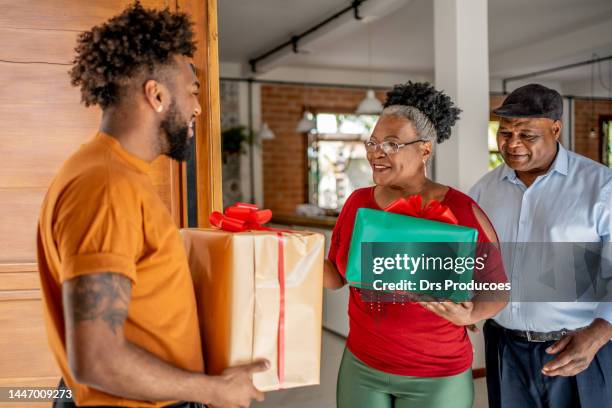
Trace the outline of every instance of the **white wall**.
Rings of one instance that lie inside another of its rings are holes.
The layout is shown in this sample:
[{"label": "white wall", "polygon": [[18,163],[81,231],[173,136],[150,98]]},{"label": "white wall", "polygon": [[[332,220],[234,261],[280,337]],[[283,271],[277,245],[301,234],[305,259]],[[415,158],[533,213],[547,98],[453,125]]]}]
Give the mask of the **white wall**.
[{"label": "white wall", "polygon": [[593,96],[603,98],[612,98],[612,83],[610,83],[610,78],[605,70],[602,73],[603,87],[596,76],[594,83],[593,91],[591,88],[591,83],[590,79],[573,81],[566,81],[562,83],[563,94],[567,95],[588,97]]},{"label": "white wall", "polygon": [[489,88],[488,25],[486,0],[472,0],[465,2],[458,0],[434,0],[435,88],[448,94],[458,107],[462,109],[460,119],[453,128],[451,137],[438,146],[435,158],[435,180],[465,192],[488,171],[488,159],[487,134],[488,130],[490,97]]},{"label": "white wall", "polygon": [[[606,56],[612,45],[612,21],[610,18],[565,31],[561,34],[545,37],[516,48],[496,52],[491,55],[491,75],[497,77],[510,76],[550,68],[554,66],[559,66],[589,59],[594,51]],[[520,24],[516,29],[520,30]]]},{"label": "white wall", "polygon": [[225,62],[221,61],[219,67],[220,77],[241,77],[243,68],[242,64],[234,62]]}]

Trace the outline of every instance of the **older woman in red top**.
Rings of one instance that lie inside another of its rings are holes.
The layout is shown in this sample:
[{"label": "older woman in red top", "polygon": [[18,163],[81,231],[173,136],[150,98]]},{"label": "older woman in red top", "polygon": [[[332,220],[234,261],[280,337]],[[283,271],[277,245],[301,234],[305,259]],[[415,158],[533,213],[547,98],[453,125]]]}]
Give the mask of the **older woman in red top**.
[{"label": "older woman in red top", "polygon": [[[339,374],[337,388],[337,403],[339,408],[404,408],[471,407],[473,401],[472,348],[465,328],[494,315],[504,307],[506,300],[485,300],[477,291],[471,302],[382,302],[373,304],[361,289],[351,287],[349,306],[350,331]],[[426,165],[434,150],[435,145],[449,138],[451,129],[460,113],[448,96],[426,83],[409,83],[396,86],[389,92],[385,107],[366,146],[368,158],[373,171],[374,187],[359,189],[348,198],[334,228],[329,255],[325,265],[324,285],[328,288],[338,288],[346,285],[345,272],[350,242],[357,209],[362,208],[383,209],[397,199],[419,194],[425,203],[436,200],[449,207],[461,225],[477,229],[479,243],[497,242],[495,231],[484,213],[472,199],[455,189],[432,181],[426,174]],[[505,281],[501,259],[489,259],[485,274],[478,279],[496,282]]]}]

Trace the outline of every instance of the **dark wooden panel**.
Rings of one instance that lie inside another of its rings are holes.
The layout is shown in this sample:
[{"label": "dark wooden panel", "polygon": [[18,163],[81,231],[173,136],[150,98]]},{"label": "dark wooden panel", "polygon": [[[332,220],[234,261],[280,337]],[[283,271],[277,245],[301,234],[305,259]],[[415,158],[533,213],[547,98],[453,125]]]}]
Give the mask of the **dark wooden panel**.
[{"label": "dark wooden panel", "polygon": [[[114,15],[118,14],[123,8],[132,3],[132,0],[23,0],[16,1],[12,0],[0,0],[0,27],[11,28],[22,28],[83,31],[103,22]],[[162,8],[173,2],[168,0],[140,0],[144,7]]]},{"label": "dark wooden panel", "polygon": [[[70,66],[53,64],[67,64],[72,60],[75,40],[80,31],[89,29],[121,11],[131,0],[0,0],[0,59],[16,62],[45,62],[50,64],[0,63],[0,182],[0,328],[0,351],[0,386],[56,386],[60,374],[48,348],[42,313],[43,309],[36,265],[36,229],[40,206],[49,183],[65,159],[81,145],[92,138],[99,126],[100,112],[97,108],[86,109],[80,103],[79,91],[71,86],[68,74]],[[179,222],[181,205],[178,184],[178,165],[166,158],[161,158],[153,164],[152,179],[160,195]],[[174,8],[175,0],[142,0],[146,7],[163,7],[169,4]]]},{"label": "dark wooden panel", "polygon": [[59,371],[48,347],[43,318],[43,306],[41,300],[20,300],[16,301],[0,301],[0,342],[0,350],[3,350],[0,362],[0,376],[4,378],[39,378],[50,377],[59,378]]},{"label": "dark wooden panel", "polygon": [[[17,62],[42,62],[70,64],[73,58],[74,49],[79,32],[71,31],[65,31],[0,28],[0,59]],[[67,66],[64,71],[68,70]]]},{"label": "dark wooden panel", "polygon": [[[2,135],[2,143],[0,143],[0,157],[2,157],[2,166],[0,166],[0,188],[36,188],[47,187],[63,161],[82,144],[90,140],[95,134],[100,113],[94,109],[88,110],[75,106],[61,104],[38,110],[36,104],[14,105],[8,105],[0,104],[0,131]],[[0,207],[4,207],[5,203],[1,203]]]},{"label": "dark wooden panel", "polygon": [[0,302],[5,301],[13,301],[34,300],[41,300],[41,290],[0,290]]},{"label": "dark wooden panel", "polygon": [[[36,232],[38,217],[43,198],[46,192],[46,188],[35,188],[33,189],[0,189],[0,240],[2,247],[0,254],[0,264],[9,263],[36,262]],[[172,214],[180,212],[180,206],[178,198],[173,198],[171,183],[156,185],[156,189]]]},{"label": "dark wooden panel", "polygon": [[46,189],[30,189],[8,190],[0,189],[0,241],[2,244],[2,249],[0,252],[0,263],[36,262],[36,228],[39,211]]},{"label": "dark wooden panel", "polygon": [[72,104],[72,109],[79,111],[85,108],[80,108],[80,93],[78,88],[71,86],[68,72],[70,67],[58,65],[28,64],[13,64],[0,61],[0,85],[2,89],[0,96],[0,104],[30,104],[37,105],[36,110],[54,110],[54,104]]},{"label": "dark wooden panel", "polygon": [[38,276],[38,272],[16,272],[14,273],[0,273],[0,291],[5,290],[34,290],[40,288],[40,281]]},{"label": "dark wooden panel", "polygon": [[3,159],[3,164],[0,168],[0,188],[21,188],[46,187],[62,162],[83,143],[91,138],[97,129],[100,113],[96,108],[87,109],[81,105],[79,91],[70,85],[66,66],[6,64],[0,62],[0,101],[0,128],[2,140],[0,144],[0,155]]},{"label": "dark wooden panel", "polygon": [[0,273],[5,273],[28,272],[38,272],[38,267],[36,263],[0,263]]}]

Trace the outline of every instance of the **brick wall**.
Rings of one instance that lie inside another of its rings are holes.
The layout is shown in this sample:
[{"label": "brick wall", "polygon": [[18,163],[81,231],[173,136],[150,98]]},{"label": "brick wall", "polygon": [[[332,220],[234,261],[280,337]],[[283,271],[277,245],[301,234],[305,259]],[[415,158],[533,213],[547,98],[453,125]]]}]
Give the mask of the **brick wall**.
[{"label": "brick wall", "polygon": [[[319,88],[287,85],[261,85],[261,96],[262,122],[266,122],[275,135],[275,139],[262,141],[263,163],[263,183],[264,205],[276,214],[294,214],[296,206],[307,201],[307,167],[306,158],[307,136],[294,131],[301,118],[306,104],[314,112],[354,112],[367,90],[323,87]],[[377,92],[377,96],[382,102],[385,98],[385,92]]]},{"label": "brick wall", "polygon": [[[574,125],[575,151],[580,154],[590,158],[593,160],[601,162],[602,152],[602,139],[600,125],[601,116],[612,116],[612,101],[597,100],[593,102],[588,99],[575,99],[574,102]],[[596,138],[589,138],[591,128],[595,128],[597,136]]]},{"label": "brick wall", "polygon": [[507,95],[491,95],[490,98],[490,120],[498,120],[498,118],[492,111],[497,108],[500,107]]}]

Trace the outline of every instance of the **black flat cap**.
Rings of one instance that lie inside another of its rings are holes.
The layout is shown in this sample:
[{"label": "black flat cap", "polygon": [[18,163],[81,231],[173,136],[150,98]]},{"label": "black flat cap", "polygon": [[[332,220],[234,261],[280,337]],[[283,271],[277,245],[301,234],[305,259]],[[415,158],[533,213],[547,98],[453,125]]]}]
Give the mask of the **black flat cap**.
[{"label": "black flat cap", "polygon": [[511,118],[548,118],[554,120],[561,120],[563,112],[563,101],[561,96],[557,91],[538,84],[530,84],[518,88],[508,95],[501,106],[493,111],[497,116]]}]

